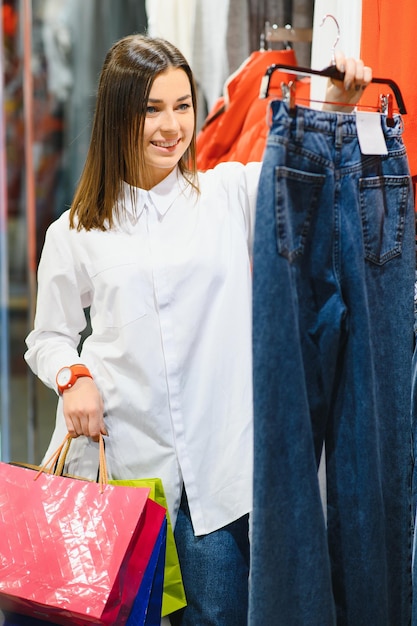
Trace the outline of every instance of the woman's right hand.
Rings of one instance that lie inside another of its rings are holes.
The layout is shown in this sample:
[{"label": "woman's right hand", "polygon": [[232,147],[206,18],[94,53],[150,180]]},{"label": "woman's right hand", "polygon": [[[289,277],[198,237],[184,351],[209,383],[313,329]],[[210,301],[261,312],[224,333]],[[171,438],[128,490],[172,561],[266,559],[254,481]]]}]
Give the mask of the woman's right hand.
[{"label": "woman's right hand", "polygon": [[98,441],[100,433],[104,435],[108,435],[104,421],[104,404],[100,393],[93,379],[86,377],[80,377],[71,388],[64,391],[62,395],[63,399],[63,411],[67,429],[71,437],[75,438],[81,435],[89,437],[94,441]]}]

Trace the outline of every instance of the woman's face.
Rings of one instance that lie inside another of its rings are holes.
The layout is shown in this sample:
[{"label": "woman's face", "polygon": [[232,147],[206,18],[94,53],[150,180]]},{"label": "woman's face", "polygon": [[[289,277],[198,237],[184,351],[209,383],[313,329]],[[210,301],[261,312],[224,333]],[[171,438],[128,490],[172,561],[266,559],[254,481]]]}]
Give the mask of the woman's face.
[{"label": "woman's face", "polygon": [[184,70],[177,68],[169,68],[155,78],[150,91],[144,125],[143,139],[144,143],[144,156],[147,170],[152,187],[162,181],[175,167],[189,146],[194,132],[194,113],[190,83],[187,75]]}]

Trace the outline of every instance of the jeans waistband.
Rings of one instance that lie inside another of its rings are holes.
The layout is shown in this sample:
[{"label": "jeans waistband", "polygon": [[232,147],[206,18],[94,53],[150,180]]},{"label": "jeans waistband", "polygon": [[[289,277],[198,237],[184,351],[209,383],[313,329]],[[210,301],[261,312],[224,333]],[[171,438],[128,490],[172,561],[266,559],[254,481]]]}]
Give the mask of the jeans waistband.
[{"label": "jeans waistband", "polygon": [[[289,107],[283,100],[275,100],[270,103],[272,116],[271,123],[271,131],[276,127],[285,127],[292,130],[298,135],[302,135],[304,131],[314,131],[339,137],[357,136],[356,113],[346,113],[317,110],[296,105],[294,112],[290,112]],[[401,115],[397,114],[394,115],[394,121],[392,126],[388,126],[386,116],[381,114],[381,127],[386,138],[401,137],[403,133],[403,124]]]}]

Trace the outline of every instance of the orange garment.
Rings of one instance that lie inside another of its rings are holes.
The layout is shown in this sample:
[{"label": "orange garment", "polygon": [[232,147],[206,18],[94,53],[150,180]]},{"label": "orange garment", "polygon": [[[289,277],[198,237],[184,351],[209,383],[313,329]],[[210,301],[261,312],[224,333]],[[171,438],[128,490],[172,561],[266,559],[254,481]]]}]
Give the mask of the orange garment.
[{"label": "orange garment", "polygon": [[[259,99],[262,78],[270,65],[277,64],[297,65],[294,50],[255,51],[242,66],[226,82],[224,96],[216,102],[197,138],[197,165],[199,170],[204,171],[223,161],[238,161],[243,163],[262,160],[268,129],[267,115],[269,102],[275,97],[281,97],[281,82],[288,82],[294,76],[276,70],[271,77],[268,99]],[[301,89],[306,95],[305,83],[301,82],[297,86],[297,97]]]},{"label": "orange garment", "polygon": [[[404,122],[404,142],[406,146],[412,176],[417,175],[417,83],[413,80],[416,44],[415,39],[415,26],[417,22],[417,2],[408,0],[397,0],[394,4],[392,0],[362,0],[362,19],[361,56],[365,64],[372,67],[374,76],[389,78],[395,81],[400,88],[407,111],[403,118]],[[389,93],[389,88],[382,85],[371,85],[367,89],[360,103],[377,107],[380,93]]]}]

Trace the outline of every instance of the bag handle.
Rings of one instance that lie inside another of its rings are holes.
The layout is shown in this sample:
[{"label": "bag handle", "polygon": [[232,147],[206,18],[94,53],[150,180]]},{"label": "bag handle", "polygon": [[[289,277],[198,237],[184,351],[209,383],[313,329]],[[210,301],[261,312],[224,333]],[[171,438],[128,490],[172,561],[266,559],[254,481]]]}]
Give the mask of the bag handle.
[{"label": "bag handle", "polygon": [[[73,438],[68,432],[63,441],[58,448],[44,464],[39,469],[34,478],[35,481],[42,473],[57,475],[62,475],[67,455]],[[99,469],[98,482],[100,486],[100,493],[103,493],[105,487],[108,483],[108,475],[105,451],[104,438],[100,433],[99,440]]]}]

